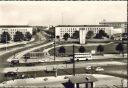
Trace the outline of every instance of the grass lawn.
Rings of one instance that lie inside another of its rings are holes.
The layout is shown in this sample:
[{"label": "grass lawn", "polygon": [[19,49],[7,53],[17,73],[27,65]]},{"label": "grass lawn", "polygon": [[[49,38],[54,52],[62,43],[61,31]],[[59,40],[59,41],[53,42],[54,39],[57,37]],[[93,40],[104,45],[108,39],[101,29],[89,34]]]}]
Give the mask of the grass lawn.
[{"label": "grass lawn", "polygon": [[[115,50],[115,48],[117,44],[113,43],[114,44],[103,45],[104,47],[104,53],[107,54],[118,54],[118,51]],[[59,47],[56,48],[56,55],[57,55],[61,56],[59,55],[66,56],[74,54],[73,53],[73,47],[71,46],[64,46],[66,51],[65,54],[61,55],[63,54],[59,54],[58,49],[59,51]],[[97,46],[84,46],[86,50],[86,52],[91,52],[91,50],[96,50],[97,48]],[[79,47],[81,46],[75,46],[75,52],[78,53],[79,51]],[[49,51],[50,55],[54,55],[54,49],[52,49]],[[124,44],[124,49],[125,49],[124,51],[126,54],[127,50],[127,46],[128,45]],[[97,54],[98,54],[98,53],[97,52]]]}]

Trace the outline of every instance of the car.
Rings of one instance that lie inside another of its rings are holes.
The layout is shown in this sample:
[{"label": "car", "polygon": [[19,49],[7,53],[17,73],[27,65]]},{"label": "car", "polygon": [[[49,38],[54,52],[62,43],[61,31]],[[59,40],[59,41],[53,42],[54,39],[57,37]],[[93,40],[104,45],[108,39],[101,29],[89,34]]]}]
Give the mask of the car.
[{"label": "car", "polygon": [[43,59],[37,61],[41,62],[47,62],[47,60]]},{"label": "car", "polygon": [[12,77],[17,76],[17,73],[15,72],[8,72],[3,75],[6,77]]},{"label": "car", "polygon": [[105,70],[101,67],[98,67],[94,70],[97,71],[103,71]]},{"label": "car", "polygon": [[84,69],[89,70],[93,69],[92,68],[92,66],[88,66]]},{"label": "car", "polygon": [[32,63],[27,63],[24,65],[29,66],[34,66],[36,64]]}]

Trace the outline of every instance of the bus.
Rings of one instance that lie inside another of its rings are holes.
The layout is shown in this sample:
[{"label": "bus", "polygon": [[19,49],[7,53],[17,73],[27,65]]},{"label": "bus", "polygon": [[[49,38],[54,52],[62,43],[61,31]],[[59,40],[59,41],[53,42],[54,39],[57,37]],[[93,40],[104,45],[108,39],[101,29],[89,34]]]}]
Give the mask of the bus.
[{"label": "bus", "polygon": [[92,60],[92,54],[90,53],[74,53],[74,58],[76,61],[85,60]]}]

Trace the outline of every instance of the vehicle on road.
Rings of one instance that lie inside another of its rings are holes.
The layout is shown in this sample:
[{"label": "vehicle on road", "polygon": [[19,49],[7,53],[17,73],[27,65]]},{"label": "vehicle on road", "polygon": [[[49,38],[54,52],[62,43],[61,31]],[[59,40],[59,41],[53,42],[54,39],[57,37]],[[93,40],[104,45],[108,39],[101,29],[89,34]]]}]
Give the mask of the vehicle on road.
[{"label": "vehicle on road", "polygon": [[92,68],[92,66],[88,66],[84,69],[89,70],[93,69]]},{"label": "vehicle on road", "polygon": [[90,53],[74,53],[74,55],[75,61],[86,60],[92,60],[92,54]]},{"label": "vehicle on road", "polygon": [[37,61],[41,62],[47,62],[49,60],[41,59]]},{"label": "vehicle on road", "polygon": [[97,71],[103,71],[105,70],[101,67],[98,67],[94,70]]},{"label": "vehicle on road", "polygon": [[3,75],[6,77],[13,77],[17,76],[17,73],[15,72],[8,72]]}]

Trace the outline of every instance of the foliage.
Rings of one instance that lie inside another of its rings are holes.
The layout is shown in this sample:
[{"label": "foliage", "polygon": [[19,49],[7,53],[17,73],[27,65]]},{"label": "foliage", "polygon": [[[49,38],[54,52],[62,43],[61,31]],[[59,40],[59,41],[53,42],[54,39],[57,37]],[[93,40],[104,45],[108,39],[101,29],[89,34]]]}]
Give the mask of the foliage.
[{"label": "foliage", "polygon": [[18,31],[17,31],[14,36],[14,40],[13,38],[14,42],[16,42],[24,40],[24,36],[22,32]]},{"label": "foliage", "polygon": [[66,50],[65,50],[64,46],[61,46],[58,51],[60,53],[65,53]]},{"label": "foliage", "polygon": [[30,39],[31,41],[32,36],[30,32],[26,32],[25,35],[25,39],[29,41]]},{"label": "foliage", "polygon": [[64,39],[67,40],[69,40],[67,39],[71,36],[67,33],[66,32],[63,36]]},{"label": "foliage", "polygon": [[109,37],[107,33],[106,34],[104,30],[99,30],[99,33],[96,34],[95,38],[100,39],[102,39],[104,37],[110,38]]},{"label": "foliage", "polygon": [[80,46],[79,51],[80,53],[84,53],[86,51],[84,47],[82,46]]},{"label": "foliage", "polygon": [[78,39],[79,37],[79,31],[75,31],[72,36],[73,39]]},{"label": "foliage", "polygon": [[6,43],[11,40],[10,34],[9,33],[4,31],[1,35],[1,43]]},{"label": "foliage", "polygon": [[50,27],[49,30],[45,30],[46,33],[50,35],[51,38],[54,38],[55,36],[55,27]]},{"label": "foliage", "polygon": [[120,43],[116,46],[116,50],[120,52],[118,53],[120,53],[124,51],[124,47],[122,43]]},{"label": "foliage", "polygon": [[94,32],[92,31],[88,31],[86,37],[88,39],[90,39],[94,34]]},{"label": "foliage", "polygon": [[100,46],[97,46],[97,52],[101,52],[100,53],[104,51],[104,47],[102,45],[98,45]]},{"label": "foliage", "polygon": [[61,36],[56,36],[57,39],[61,38],[59,37]]}]

